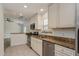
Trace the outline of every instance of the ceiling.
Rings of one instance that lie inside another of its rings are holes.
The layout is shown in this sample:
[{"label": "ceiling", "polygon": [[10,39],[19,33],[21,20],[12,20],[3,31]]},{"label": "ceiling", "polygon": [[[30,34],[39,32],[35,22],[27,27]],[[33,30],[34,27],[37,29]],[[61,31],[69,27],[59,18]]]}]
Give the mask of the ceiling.
[{"label": "ceiling", "polygon": [[[48,5],[50,4],[46,3],[5,3],[4,5],[3,3],[4,11],[4,16],[7,17],[12,17],[17,18],[15,17],[20,17],[20,14],[23,14],[21,15],[28,19],[32,17],[33,15],[37,13],[42,14],[46,12],[48,8]],[[26,8],[24,8],[24,4],[25,5],[29,6]],[[41,8],[45,10],[44,11],[40,11]]]}]

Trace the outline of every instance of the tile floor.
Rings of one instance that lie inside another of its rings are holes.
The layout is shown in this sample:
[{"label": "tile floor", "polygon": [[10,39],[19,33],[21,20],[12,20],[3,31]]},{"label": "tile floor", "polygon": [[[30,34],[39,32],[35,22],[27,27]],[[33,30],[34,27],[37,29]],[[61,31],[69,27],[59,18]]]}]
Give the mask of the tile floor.
[{"label": "tile floor", "polygon": [[5,51],[5,56],[38,56],[35,52],[26,45],[18,45],[20,46],[8,47]]}]

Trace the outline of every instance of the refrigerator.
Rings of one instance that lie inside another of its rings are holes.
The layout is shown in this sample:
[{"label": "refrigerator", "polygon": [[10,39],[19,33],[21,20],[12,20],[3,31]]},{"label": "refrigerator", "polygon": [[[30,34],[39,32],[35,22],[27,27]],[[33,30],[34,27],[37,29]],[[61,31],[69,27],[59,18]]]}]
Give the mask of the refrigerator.
[{"label": "refrigerator", "polygon": [[78,56],[79,56],[79,3],[76,3],[76,19],[75,17],[76,21],[75,19],[76,23],[75,21],[76,25],[76,36],[75,47],[76,51],[75,55]]}]

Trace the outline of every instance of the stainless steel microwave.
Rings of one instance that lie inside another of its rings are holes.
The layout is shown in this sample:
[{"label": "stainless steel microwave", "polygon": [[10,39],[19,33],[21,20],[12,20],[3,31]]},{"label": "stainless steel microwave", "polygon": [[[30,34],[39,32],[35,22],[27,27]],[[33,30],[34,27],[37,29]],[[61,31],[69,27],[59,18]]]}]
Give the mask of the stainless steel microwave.
[{"label": "stainless steel microwave", "polygon": [[33,23],[30,25],[30,29],[33,30],[35,29],[35,23]]}]

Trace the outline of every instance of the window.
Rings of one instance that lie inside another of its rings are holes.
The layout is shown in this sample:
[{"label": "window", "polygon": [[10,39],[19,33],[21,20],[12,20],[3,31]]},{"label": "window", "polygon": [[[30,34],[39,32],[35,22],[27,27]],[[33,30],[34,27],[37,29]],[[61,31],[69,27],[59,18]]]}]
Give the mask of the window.
[{"label": "window", "polygon": [[48,28],[48,13],[45,13],[43,16],[43,17],[44,23],[43,21],[44,30],[47,30]]},{"label": "window", "polygon": [[24,28],[24,33],[26,33],[26,25]]}]

